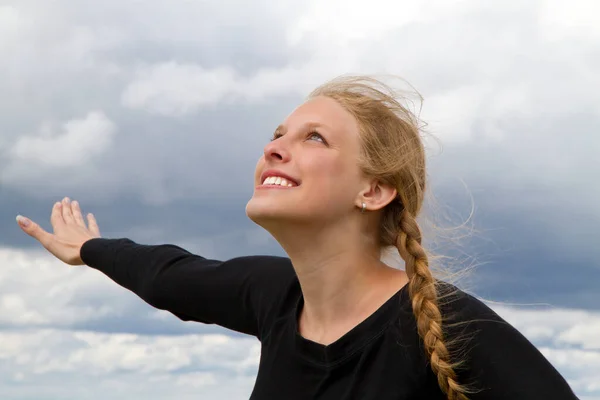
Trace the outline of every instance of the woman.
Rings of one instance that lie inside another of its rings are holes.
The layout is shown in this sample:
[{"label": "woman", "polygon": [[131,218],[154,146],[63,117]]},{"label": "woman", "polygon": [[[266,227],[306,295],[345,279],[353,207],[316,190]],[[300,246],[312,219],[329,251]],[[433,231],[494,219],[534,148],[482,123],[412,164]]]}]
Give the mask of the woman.
[{"label": "woman", "polygon": [[[386,86],[367,77],[338,78],[316,89],[276,130],[272,141],[266,145],[255,170],[255,191],[245,210],[250,219],[272,233],[290,258],[260,256],[235,258],[227,261],[209,260],[172,245],[151,246],[137,244],[128,239],[101,239],[97,223],[90,213],[85,222],[78,204],[66,198],[54,205],[51,218],[54,235],[23,217],[16,218],[23,229],[59,259],[71,265],[86,265],[96,268],[155,307],[169,311],[182,319],[214,324],[258,337],[262,346],[259,369],[251,399],[529,399],[576,399],[568,384],[534,346],[482,302],[432,277],[416,219],[422,206],[426,184],[425,154],[416,119],[396,101]],[[395,245],[405,263],[405,272],[381,262],[382,250]]]}]

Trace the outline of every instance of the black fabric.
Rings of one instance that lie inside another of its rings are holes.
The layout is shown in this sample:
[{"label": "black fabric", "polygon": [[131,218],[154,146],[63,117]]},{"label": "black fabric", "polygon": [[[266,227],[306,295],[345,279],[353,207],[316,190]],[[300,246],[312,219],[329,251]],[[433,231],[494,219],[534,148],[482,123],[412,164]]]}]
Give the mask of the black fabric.
[{"label": "black fabric", "polygon": [[[258,337],[262,347],[259,369],[251,400],[296,399],[343,400],[364,400],[445,399],[424,353],[417,331],[407,287],[401,289],[369,317],[335,342],[326,346],[307,340],[298,334],[297,323],[303,300],[298,279],[288,258],[269,256],[238,257],[227,261],[209,260],[173,245],[150,246],[138,244],[128,239],[109,239],[100,238],[87,241],[81,249],[81,258],[87,265],[100,271],[120,285],[132,291],[152,306],[169,311],[181,319],[213,324]],[[474,400],[511,399],[576,399],[569,386],[556,370],[526,338],[482,302],[450,285],[441,285],[442,312],[446,321],[448,337],[460,339],[452,350],[466,363],[458,370],[460,382],[469,384],[476,392],[468,396]]]}]

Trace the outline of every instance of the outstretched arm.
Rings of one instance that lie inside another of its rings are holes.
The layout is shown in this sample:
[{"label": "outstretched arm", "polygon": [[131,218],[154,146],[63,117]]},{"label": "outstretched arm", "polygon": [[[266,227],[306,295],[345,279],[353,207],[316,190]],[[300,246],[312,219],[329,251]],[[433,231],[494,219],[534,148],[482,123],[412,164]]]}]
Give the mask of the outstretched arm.
[{"label": "outstretched arm", "polygon": [[132,291],[152,306],[169,311],[182,319],[217,324],[227,328],[259,337],[266,333],[274,316],[279,299],[296,277],[289,259],[280,257],[258,256],[237,258],[226,261],[210,260],[173,245],[159,245],[153,246],[137,244],[128,239],[102,239],[95,219],[88,213],[88,225],[84,220],[78,203],[64,199],[54,205],[51,218],[54,233],[47,232],[34,222],[24,217],[16,218],[22,229],[41,243],[49,252],[62,261],[71,265],[87,265],[102,272],[118,284]]},{"label": "outstretched arm", "polygon": [[177,246],[168,244],[151,246],[138,244],[128,239],[106,239],[98,238],[87,241],[81,248],[81,257],[84,263],[102,272],[118,284],[132,291],[149,304],[157,308],[169,311],[182,319],[215,324],[247,334],[262,337],[277,301],[278,293],[293,280],[294,273],[289,260],[281,257],[260,256],[240,257],[225,261],[211,260],[191,253]]}]

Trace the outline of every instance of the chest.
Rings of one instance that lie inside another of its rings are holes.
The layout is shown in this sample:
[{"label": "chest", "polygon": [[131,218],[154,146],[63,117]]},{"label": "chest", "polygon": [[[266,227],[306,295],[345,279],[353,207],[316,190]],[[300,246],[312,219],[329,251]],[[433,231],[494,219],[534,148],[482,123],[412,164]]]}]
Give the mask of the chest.
[{"label": "chest", "polygon": [[260,366],[251,400],[282,399],[296,400],[304,399],[327,400],[365,400],[444,399],[434,377],[420,353],[418,344],[401,343],[393,332],[384,332],[359,348],[348,347],[345,351],[332,353],[324,346],[320,354],[315,346],[306,349],[293,332],[283,330],[273,334],[262,346]]}]

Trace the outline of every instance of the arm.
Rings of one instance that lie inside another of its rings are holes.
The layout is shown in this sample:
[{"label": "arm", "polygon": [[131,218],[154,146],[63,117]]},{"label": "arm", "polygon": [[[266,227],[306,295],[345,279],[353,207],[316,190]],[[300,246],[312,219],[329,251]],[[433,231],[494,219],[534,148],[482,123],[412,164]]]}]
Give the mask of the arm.
[{"label": "arm", "polygon": [[577,400],[577,398],[566,381],[536,347],[517,330],[481,301],[463,293],[452,307],[451,313],[455,312],[457,317],[466,324],[458,325],[459,329],[451,334],[464,339],[462,356],[466,363],[463,371],[459,372],[464,382],[472,385],[477,392],[468,396],[472,400],[492,400],[509,399],[513,400],[546,399]]},{"label": "arm", "polygon": [[211,260],[191,253],[174,245],[140,245],[128,239],[110,239],[94,238],[83,243],[80,254],[84,263],[102,272],[118,284],[130,290],[152,306],[171,312],[181,319],[216,324],[239,332],[262,337],[277,304],[277,298],[293,280],[295,274],[289,260],[281,257],[259,256],[235,258],[227,261]]},{"label": "arm", "polygon": [[289,259],[278,257],[242,257],[225,261],[209,260],[172,245],[149,246],[137,244],[128,239],[101,239],[97,222],[92,214],[87,214],[87,225],[78,203],[65,197],[62,201],[54,204],[50,218],[54,233],[47,232],[36,223],[19,215],[17,221],[22,230],[37,240],[55,257],[70,265],[88,265],[102,272],[122,286],[130,290],[155,307],[169,311],[182,319],[217,324],[230,329],[257,336],[260,340],[268,331],[286,292],[296,277]]}]

